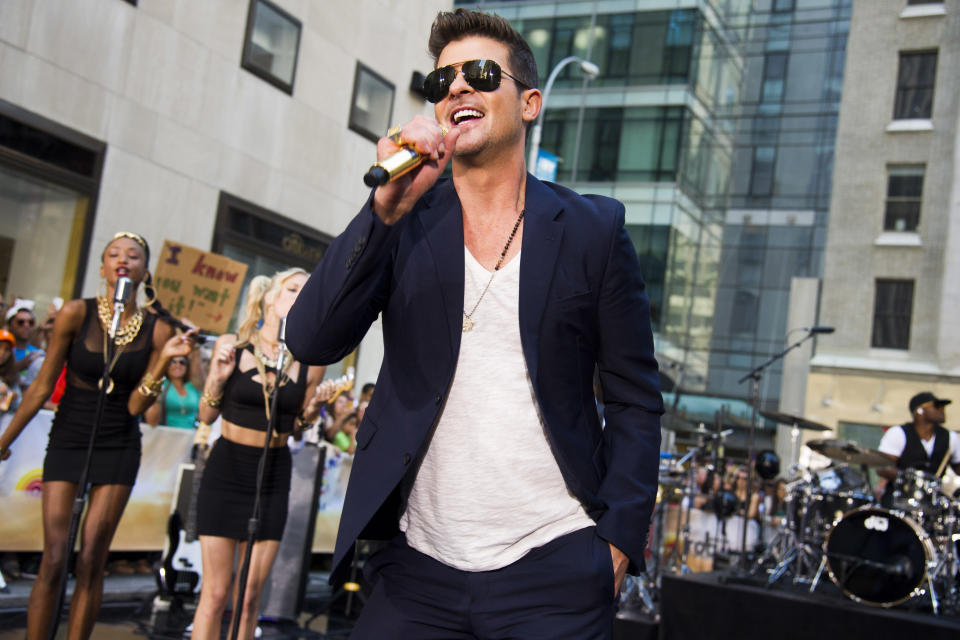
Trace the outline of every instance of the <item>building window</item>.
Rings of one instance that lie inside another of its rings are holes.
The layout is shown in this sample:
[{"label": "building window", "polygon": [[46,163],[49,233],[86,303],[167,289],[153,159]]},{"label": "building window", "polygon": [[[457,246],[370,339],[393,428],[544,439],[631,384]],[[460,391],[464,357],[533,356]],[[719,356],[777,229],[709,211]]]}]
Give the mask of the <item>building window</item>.
[{"label": "building window", "polygon": [[943,0],[907,0],[907,5],[918,5],[939,4],[943,4]]},{"label": "building window", "polygon": [[767,104],[782,103],[787,69],[787,53],[771,53],[766,55],[764,66],[762,87],[760,101]]},{"label": "building window", "polygon": [[292,95],[297,62],[301,29],[301,23],[295,18],[267,0],[252,0],[249,9],[241,66],[261,78],[288,93]]},{"label": "building window", "polygon": [[[645,11],[640,19],[633,13],[599,15],[593,23],[589,16],[518,20],[514,24],[530,44],[536,57],[542,84],[558,62],[570,55],[588,58],[599,64],[601,76],[592,82],[592,86],[683,84],[689,81],[695,55],[694,47],[701,37],[697,10]],[[583,76],[576,65],[567,65],[556,79],[555,88],[579,87]]]},{"label": "building window", "polygon": [[575,109],[547,110],[540,147],[557,155],[561,159],[556,180],[563,182],[579,180],[656,182],[676,180],[685,111],[682,107],[632,107],[627,109],[615,108],[585,109],[578,151],[577,127],[580,113]]},{"label": "building window", "polygon": [[900,54],[897,89],[894,114],[894,119],[930,119],[932,114],[937,58],[937,51],[904,53]]},{"label": "building window", "polygon": [[664,302],[664,289],[668,264],[668,248],[670,244],[670,234],[671,228],[667,225],[626,225],[627,232],[637,253],[641,268],[641,273],[645,283],[650,305],[651,320],[654,331],[660,331]]},{"label": "building window", "polygon": [[794,10],[795,0],[774,0],[772,11],[775,12],[789,12]]},{"label": "building window", "polygon": [[[331,242],[330,237],[313,229],[259,206],[226,193],[221,193],[219,202],[212,246],[212,251],[248,265],[240,300],[245,299],[250,280],[257,275],[270,275],[291,267],[300,267],[311,273]],[[242,303],[236,306],[229,330],[234,331],[243,307]]]},{"label": "building window", "polygon": [[354,83],[349,122],[348,126],[352,130],[375,142],[386,133],[390,125],[395,89],[393,84],[358,61],[355,72]]},{"label": "building window", "polygon": [[774,179],[774,168],[776,153],[775,147],[765,147],[756,147],[754,150],[751,172],[750,194],[754,196],[768,196],[773,193]]},{"label": "building window", "polygon": [[759,309],[759,296],[752,292],[743,290],[737,290],[735,294],[729,322],[729,330],[731,334],[754,333],[757,327],[757,320]]},{"label": "building window", "polygon": [[69,299],[80,295],[89,251],[89,245],[106,144],[0,100],[0,290],[10,302],[15,295],[34,299],[41,320],[53,298]]},{"label": "building window", "polygon": [[888,172],[888,185],[884,223],[884,231],[902,231],[913,232],[917,230],[920,215],[924,175],[924,166],[890,166]]},{"label": "building window", "polygon": [[910,329],[914,286],[914,280],[877,279],[875,286],[875,303],[871,346],[879,348],[900,349],[905,350],[909,348]]}]

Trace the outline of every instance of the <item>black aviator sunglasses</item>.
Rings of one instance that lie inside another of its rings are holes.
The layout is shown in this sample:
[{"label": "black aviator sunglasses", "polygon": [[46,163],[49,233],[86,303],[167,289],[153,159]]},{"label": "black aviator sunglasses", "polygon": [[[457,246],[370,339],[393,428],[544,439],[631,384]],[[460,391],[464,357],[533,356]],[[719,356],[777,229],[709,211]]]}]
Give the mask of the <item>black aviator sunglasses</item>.
[{"label": "black aviator sunglasses", "polygon": [[423,91],[426,99],[432,103],[437,103],[441,101],[448,95],[450,87],[454,82],[458,72],[457,67],[467,83],[475,90],[485,92],[497,91],[501,83],[501,75],[505,75],[524,88],[531,88],[527,84],[521,81],[514,76],[504,71],[497,62],[487,59],[476,59],[435,69],[426,76],[423,83]]}]

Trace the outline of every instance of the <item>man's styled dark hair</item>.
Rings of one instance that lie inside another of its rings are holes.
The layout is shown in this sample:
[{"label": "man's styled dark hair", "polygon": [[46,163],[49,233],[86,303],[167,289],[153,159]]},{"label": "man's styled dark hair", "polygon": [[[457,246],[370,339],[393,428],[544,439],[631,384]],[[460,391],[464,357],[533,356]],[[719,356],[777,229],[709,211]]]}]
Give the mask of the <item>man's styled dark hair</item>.
[{"label": "man's styled dark hair", "polygon": [[[536,61],[533,52],[521,34],[516,31],[508,21],[500,16],[459,8],[453,12],[440,12],[433,23],[429,40],[428,49],[436,64],[442,51],[449,43],[471,36],[487,37],[502,43],[510,50],[509,71],[528,87],[538,87],[538,74]],[[518,91],[524,89],[518,86]]]}]

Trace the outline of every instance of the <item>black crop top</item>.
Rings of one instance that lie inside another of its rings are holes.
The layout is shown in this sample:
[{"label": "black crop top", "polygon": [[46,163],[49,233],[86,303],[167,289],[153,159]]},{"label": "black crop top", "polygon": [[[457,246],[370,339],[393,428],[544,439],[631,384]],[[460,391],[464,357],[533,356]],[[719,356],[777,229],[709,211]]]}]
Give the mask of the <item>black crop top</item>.
[{"label": "black crop top", "polygon": [[[96,421],[98,384],[104,368],[103,344],[104,332],[98,321],[97,303],[95,299],[86,299],[83,323],[68,352],[66,388],[57,410],[51,430],[49,448],[85,448],[89,444],[91,428]],[[105,398],[95,444],[98,450],[131,448],[140,449],[139,416],[129,415],[128,406],[130,395],[138,385],[148,365],[153,343],[153,334],[157,316],[145,310],[140,332],[122,351],[110,373],[115,388]]]},{"label": "black crop top", "polygon": [[[242,351],[249,351],[253,356],[253,347],[248,344],[236,349],[235,360],[236,366],[225,384],[221,407],[221,414],[223,419],[240,426],[266,432],[267,422],[262,384],[254,379],[258,374],[257,366],[253,366],[245,370],[240,369]],[[299,369],[297,380],[290,380],[279,388],[277,433],[288,433],[292,431],[294,420],[301,410],[306,383],[306,369],[302,364]],[[266,367],[266,371],[276,372],[276,368]]]},{"label": "black crop top", "polygon": [[[98,321],[97,299],[85,299],[85,315],[81,329],[70,348],[67,364],[67,385],[95,391],[104,370],[103,339],[104,333]],[[109,375],[115,384],[111,396],[122,397],[124,404],[131,393],[139,384],[148,364],[152,346],[154,324],[157,316],[152,313],[144,311],[141,329],[133,341],[123,349]]]}]

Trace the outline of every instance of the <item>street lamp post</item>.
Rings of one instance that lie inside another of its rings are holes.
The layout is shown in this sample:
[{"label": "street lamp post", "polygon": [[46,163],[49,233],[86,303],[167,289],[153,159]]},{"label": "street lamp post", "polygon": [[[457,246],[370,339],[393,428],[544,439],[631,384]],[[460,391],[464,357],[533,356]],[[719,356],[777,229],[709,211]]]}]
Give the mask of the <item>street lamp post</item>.
[{"label": "street lamp post", "polygon": [[579,63],[580,69],[588,79],[596,78],[599,73],[599,67],[594,63],[576,56],[569,56],[559,61],[550,73],[543,92],[543,99],[540,112],[533,128],[531,143],[528,159],[528,170],[535,174],[541,138],[544,115],[553,83],[561,70],[567,65],[574,62]]}]

